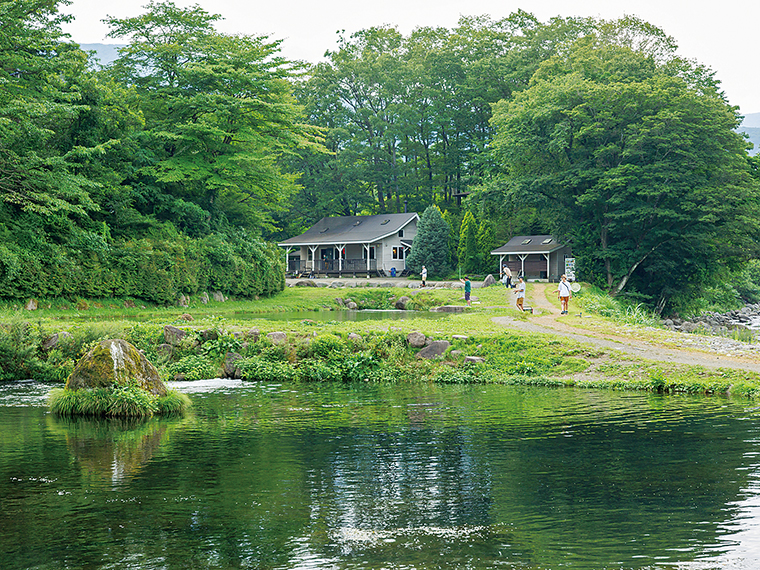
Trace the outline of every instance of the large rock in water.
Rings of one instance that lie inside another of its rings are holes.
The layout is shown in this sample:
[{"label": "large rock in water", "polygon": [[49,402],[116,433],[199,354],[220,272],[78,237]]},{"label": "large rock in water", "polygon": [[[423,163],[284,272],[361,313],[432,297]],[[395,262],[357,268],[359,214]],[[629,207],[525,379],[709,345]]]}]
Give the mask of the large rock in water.
[{"label": "large rock in water", "polygon": [[107,387],[114,384],[121,385],[127,385],[133,380],[142,388],[156,395],[163,396],[167,394],[167,389],[155,367],[133,345],[122,339],[109,339],[102,341],[80,359],[66,383],[66,388],[70,389]]}]

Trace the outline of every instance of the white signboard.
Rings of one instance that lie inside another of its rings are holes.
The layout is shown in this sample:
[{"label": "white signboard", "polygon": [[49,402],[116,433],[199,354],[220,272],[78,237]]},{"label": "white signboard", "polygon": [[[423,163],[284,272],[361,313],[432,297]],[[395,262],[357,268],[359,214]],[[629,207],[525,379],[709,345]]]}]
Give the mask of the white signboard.
[{"label": "white signboard", "polygon": [[564,273],[569,281],[575,281],[575,258],[565,258],[565,269]]}]

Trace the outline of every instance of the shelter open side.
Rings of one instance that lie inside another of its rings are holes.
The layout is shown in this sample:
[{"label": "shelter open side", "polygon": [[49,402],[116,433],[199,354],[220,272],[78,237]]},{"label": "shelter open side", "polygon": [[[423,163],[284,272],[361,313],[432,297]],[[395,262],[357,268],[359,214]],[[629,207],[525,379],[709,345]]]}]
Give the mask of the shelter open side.
[{"label": "shelter open side", "polygon": [[499,256],[499,270],[506,264],[514,276],[522,275],[526,279],[554,281],[558,281],[561,275],[566,272],[566,260],[573,259],[570,247],[559,242],[552,235],[535,235],[531,236],[516,236],[512,238],[504,245],[489,252],[494,256]]}]

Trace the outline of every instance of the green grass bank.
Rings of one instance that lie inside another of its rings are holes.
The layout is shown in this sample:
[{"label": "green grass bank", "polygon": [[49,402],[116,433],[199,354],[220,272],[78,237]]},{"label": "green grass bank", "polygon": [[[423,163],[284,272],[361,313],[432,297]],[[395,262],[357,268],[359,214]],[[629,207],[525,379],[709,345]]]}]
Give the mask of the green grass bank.
[{"label": "green grass bank", "polygon": [[[434,306],[463,303],[461,290],[441,289],[418,291],[405,288],[289,288],[274,297],[253,301],[202,302],[191,297],[189,307],[168,307],[133,303],[120,299],[40,302],[35,312],[8,305],[0,308],[0,379],[7,381],[30,379],[63,383],[78,359],[103,338],[123,338],[139,348],[167,380],[183,378],[189,380],[233,375],[247,381],[342,382],[386,382],[495,383],[567,387],[714,394],[756,399],[760,393],[760,377],[753,372],[656,362],[568,340],[555,335],[524,332],[495,323],[493,317],[528,318],[512,308],[513,295],[501,286],[473,290],[478,300],[471,310],[434,319],[339,321],[340,300],[352,299],[360,308],[389,309],[400,296],[409,296],[411,310],[426,310]],[[451,343],[441,356],[432,359],[418,358],[420,349],[409,345],[408,334],[419,331],[431,341],[438,340]],[[320,317],[277,322],[262,317],[266,313],[288,311],[318,312]],[[594,322],[602,326],[615,327],[616,313],[605,306],[606,315],[594,314]],[[167,324],[180,330],[181,338],[168,341],[165,331]],[[267,338],[270,332],[285,333],[281,341]],[[59,341],[50,348],[50,338],[58,333]],[[647,320],[641,327],[650,330],[653,323]],[[582,303],[582,294],[573,302]]]}]

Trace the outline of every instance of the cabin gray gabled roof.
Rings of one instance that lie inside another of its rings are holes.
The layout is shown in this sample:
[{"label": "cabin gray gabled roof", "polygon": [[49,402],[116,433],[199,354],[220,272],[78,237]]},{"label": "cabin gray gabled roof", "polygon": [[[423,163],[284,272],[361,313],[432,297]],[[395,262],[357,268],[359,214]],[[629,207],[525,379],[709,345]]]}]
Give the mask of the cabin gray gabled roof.
[{"label": "cabin gray gabled roof", "polygon": [[512,238],[504,245],[496,249],[491,251],[491,255],[501,255],[540,254],[547,254],[563,248],[564,244],[559,243],[552,235],[535,235],[533,236],[516,236]]},{"label": "cabin gray gabled roof", "polygon": [[360,243],[371,243],[379,241],[398,232],[414,220],[419,220],[418,214],[413,212],[400,214],[380,214],[368,216],[357,216],[325,217],[303,234],[285,240],[277,245],[284,246],[330,245]]}]

